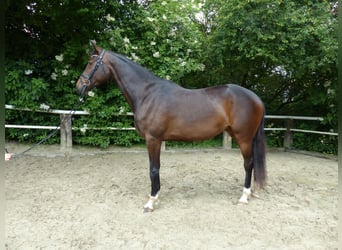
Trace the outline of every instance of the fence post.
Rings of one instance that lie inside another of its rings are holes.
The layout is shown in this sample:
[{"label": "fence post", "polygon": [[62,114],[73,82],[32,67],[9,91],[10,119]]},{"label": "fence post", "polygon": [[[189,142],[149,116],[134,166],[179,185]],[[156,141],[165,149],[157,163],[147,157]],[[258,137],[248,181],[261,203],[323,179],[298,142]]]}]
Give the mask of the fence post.
[{"label": "fence post", "polygon": [[224,149],[232,149],[232,139],[229,134],[225,131],[223,132],[222,145]]},{"label": "fence post", "polygon": [[61,150],[70,150],[72,147],[72,124],[71,117],[73,117],[69,114],[61,114],[60,117],[61,121],[60,130],[61,138],[61,142],[60,146]]},{"label": "fence post", "polygon": [[290,149],[292,146],[293,140],[293,136],[291,130],[291,129],[293,126],[293,119],[286,119],[286,125],[285,123],[286,129],[286,130],[284,134],[284,149]]}]

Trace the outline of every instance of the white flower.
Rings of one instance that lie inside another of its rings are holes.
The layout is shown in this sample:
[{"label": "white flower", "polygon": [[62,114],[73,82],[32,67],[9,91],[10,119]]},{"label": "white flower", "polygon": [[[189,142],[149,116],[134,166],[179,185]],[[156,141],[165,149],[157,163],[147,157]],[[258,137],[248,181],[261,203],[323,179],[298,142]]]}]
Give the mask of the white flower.
[{"label": "white flower", "polygon": [[148,17],[147,18],[148,21],[153,22],[154,20],[154,18]]},{"label": "white flower", "polygon": [[33,73],[33,71],[29,69],[30,70],[25,70],[25,75],[29,75]]},{"label": "white flower", "polygon": [[165,14],[163,14],[162,18],[165,20],[167,20],[167,18]]},{"label": "white flower", "polygon": [[134,61],[138,61],[140,59],[135,53],[131,53],[132,58]]},{"label": "white flower", "polygon": [[205,65],[203,64],[201,64],[199,65],[200,71],[204,71],[205,69]]},{"label": "white flower", "polygon": [[108,22],[115,21],[115,18],[113,17],[109,14],[108,13],[105,17],[105,18]]},{"label": "white flower", "polygon": [[124,40],[124,43],[129,44],[127,43],[131,43],[130,42],[129,38],[126,37],[122,40]]},{"label": "white flower", "polygon": [[79,130],[83,133],[85,133],[87,129],[87,124],[84,124],[82,128]]},{"label": "white flower", "polygon": [[58,76],[55,72],[51,74],[51,78],[54,80],[57,80],[57,76]]},{"label": "white flower", "polygon": [[64,58],[62,53],[61,55],[56,55],[55,58],[57,61],[62,62]]},{"label": "white flower", "polygon": [[326,88],[330,86],[331,84],[331,82],[329,81],[325,83],[324,82],[324,87],[326,87]]},{"label": "white flower", "polygon": [[327,94],[330,95],[334,95],[335,94],[335,90],[334,89],[330,89],[330,87],[327,91]]},{"label": "white flower", "polygon": [[168,75],[166,75],[166,80],[171,80],[171,77]]},{"label": "white flower", "polygon": [[27,133],[23,134],[23,137],[28,137],[29,135],[30,134]]},{"label": "white flower", "polygon": [[156,44],[156,42],[155,41],[151,41],[150,44],[151,46],[155,46]]},{"label": "white flower", "polygon": [[95,93],[92,91],[88,91],[88,96],[93,97],[94,97]]},{"label": "white flower", "polygon": [[180,64],[182,67],[186,65],[186,62],[184,61]]},{"label": "white flower", "polygon": [[136,46],[132,46],[133,51],[134,50],[137,50],[139,48]]},{"label": "white flower", "polygon": [[64,69],[63,71],[62,69],[62,75],[65,76],[68,74],[68,70]]},{"label": "white flower", "polygon": [[164,0],[161,4],[161,5],[165,6],[167,4]]},{"label": "white flower", "polygon": [[41,105],[40,103],[40,109],[47,110],[51,109],[50,108],[50,106],[45,104],[46,103],[42,103]]},{"label": "white flower", "polygon": [[153,57],[157,58],[161,57],[160,56],[159,52],[155,52],[154,54],[153,52]]},{"label": "white flower", "polygon": [[125,108],[124,107],[120,107],[119,114],[123,114],[125,112]]}]

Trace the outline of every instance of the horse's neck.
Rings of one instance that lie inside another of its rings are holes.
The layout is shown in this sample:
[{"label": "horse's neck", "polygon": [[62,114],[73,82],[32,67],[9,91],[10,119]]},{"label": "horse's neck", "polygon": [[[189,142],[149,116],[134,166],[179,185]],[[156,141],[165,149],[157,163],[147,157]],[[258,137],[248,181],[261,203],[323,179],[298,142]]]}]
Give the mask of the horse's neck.
[{"label": "horse's neck", "polygon": [[118,85],[125,97],[128,103],[134,112],[135,111],[139,101],[143,99],[146,87],[158,78],[140,66],[118,55],[113,53],[110,58],[111,71]]}]

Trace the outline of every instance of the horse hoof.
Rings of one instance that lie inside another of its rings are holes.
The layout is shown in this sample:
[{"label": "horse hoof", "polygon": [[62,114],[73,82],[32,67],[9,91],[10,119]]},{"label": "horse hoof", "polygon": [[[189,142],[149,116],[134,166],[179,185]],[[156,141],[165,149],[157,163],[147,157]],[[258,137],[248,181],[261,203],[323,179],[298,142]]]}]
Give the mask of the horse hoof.
[{"label": "horse hoof", "polygon": [[248,205],[248,200],[246,199],[241,198],[239,201],[239,204],[243,204]]},{"label": "horse hoof", "polygon": [[154,208],[144,207],[144,213],[149,213],[154,211],[154,209],[152,209]]}]

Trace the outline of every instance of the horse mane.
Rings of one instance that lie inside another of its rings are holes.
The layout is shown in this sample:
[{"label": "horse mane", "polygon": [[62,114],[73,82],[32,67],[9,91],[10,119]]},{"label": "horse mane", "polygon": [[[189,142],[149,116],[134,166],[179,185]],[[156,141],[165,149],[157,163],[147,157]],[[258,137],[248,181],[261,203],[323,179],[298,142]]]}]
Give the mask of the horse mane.
[{"label": "horse mane", "polygon": [[125,56],[121,54],[112,52],[113,51],[107,51],[113,56],[127,64],[129,64],[131,68],[133,68],[135,72],[143,78],[145,79],[149,79],[154,81],[157,80],[161,81],[159,80],[165,81],[165,80],[157,76],[146,68],[133,61],[129,59]]}]

